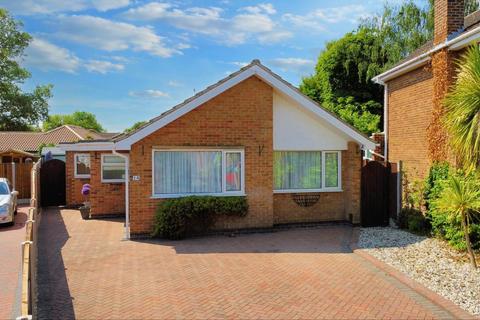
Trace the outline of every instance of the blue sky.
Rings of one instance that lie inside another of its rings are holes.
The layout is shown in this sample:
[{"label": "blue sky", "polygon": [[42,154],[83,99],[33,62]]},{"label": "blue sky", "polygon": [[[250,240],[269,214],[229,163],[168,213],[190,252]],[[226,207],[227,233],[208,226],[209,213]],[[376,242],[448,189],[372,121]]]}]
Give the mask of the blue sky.
[{"label": "blue sky", "polygon": [[0,7],[6,7],[18,19],[24,22],[24,29],[34,37],[23,62],[32,73],[32,77],[25,85],[28,90],[38,84],[54,84],[50,113],[70,113],[76,110],[93,112],[108,131],[121,131],[135,122],[152,118],[220,79],[256,58],[293,84],[298,85],[302,76],[312,72],[319,52],[329,40],[335,39],[356,28],[360,19],[381,11],[384,2],[378,0],[254,1],[213,0],[183,1],[90,0],[0,0]]}]

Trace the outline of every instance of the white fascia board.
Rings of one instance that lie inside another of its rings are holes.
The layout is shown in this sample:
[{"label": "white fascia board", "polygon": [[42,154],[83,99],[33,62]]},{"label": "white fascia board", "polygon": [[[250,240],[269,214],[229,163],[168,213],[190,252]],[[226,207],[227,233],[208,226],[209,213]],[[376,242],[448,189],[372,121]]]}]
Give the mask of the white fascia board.
[{"label": "white fascia board", "polygon": [[404,64],[397,66],[401,68],[396,68],[392,69],[385,73],[377,76],[371,79],[376,83],[385,85],[385,82],[401,75],[407,73],[412,70],[416,69],[427,63],[432,58],[428,55],[421,55],[424,56],[419,59],[408,61]]},{"label": "white fascia board", "polygon": [[480,39],[480,27],[478,27],[466,33],[453,39],[448,42],[448,46],[449,50],[454,51],[460,50],[461,49],[471,44],[472,42],[477,41]]},{"label": "white fascia board", "polygon": [[117,142],[114,147],[118,150],[130,150],[131,145],[151,134],[201,105],[237,84],[253,75],[253,68],[249,68],[236,76],[228,80],[202,95],[196,98],[162,118],[154,122],[126,138]]},{"label": "white fascia board", "polygon": [[252,69],[254,69],[256,74],[266,82],[298,103],[307,109],[343,132],[354,140],[361,144],[364,149],[375,149],[376,145],[373,141],[365,137],[325,110],[320,107],[315,103],[286,84],[282,81],[273,76],[268,72],[257,66],[253,66]]},{"label": "white fascia board", "polygon": [[471,44],[472,42],[480,40],[480,27],[476,27],[478,28],[473,29],[450,40],[448,40],[434,47],[427,52],[421,55],[403,63],[398,66],[391,69],[371,79],[378,84],[383,84],[387,81],[400,75],[407,72],[419,67],[420,66],[430,60],[431,54],[440,50],[446,47],[449,49],[447,50],[455,51],[460,50],[465,47]]},{"label": "white fascia board", "polygon": [[58,147],[59,148],[65,151],[109,151],[113,150],[114,145],[113,142],[96,142],[98,143],[93,142],[91,143],[87,143],[65,144],[59,144]]}]

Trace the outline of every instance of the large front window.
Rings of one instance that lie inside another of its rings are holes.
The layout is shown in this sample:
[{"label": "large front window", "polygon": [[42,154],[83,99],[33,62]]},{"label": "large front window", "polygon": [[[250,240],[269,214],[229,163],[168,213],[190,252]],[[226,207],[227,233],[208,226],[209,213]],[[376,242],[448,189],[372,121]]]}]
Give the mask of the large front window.
[{"label": "large front window", "polygon": [[243,193],[244,188],[243,177],[243,150],[153,150],[153,195],[163,197],[199,194],[226,194]]},{"label": "large front window", "polygon": [[340,161],[340,152],[336,151],[276,151],[274,154],[274,190],[277,192],[286,192],[331,191],[340,189],[340,174],[341,170]]}]

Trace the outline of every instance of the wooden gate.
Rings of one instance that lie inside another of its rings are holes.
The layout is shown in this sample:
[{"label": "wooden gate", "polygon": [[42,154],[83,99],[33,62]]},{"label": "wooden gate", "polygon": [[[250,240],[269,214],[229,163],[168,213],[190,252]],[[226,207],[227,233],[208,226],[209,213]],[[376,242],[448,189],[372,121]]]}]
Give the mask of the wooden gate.
[{"label": "wooden gate", "polygon": [[392,194],[390,191],[390,186],[391,164],[379,161],[369,161],[362,167],[361,190],[361,223],[363,227],[386,226],[389,222],[389,204],[392,202],[390,196]]},{"label": "wooden gate", "polygon": [[6,177],[14,187],[15,190],[19,192],[18,199],[30,199],[31,193],[31,184],[30,173],[33,165],[32,161],[27,163],[0,163],[0,177]]},{"label": "wooden gate", "polygon": [[53,159],[43,163],[40,169],[40,180],[41,190],[40,194],[41,198],[41,207],[52,206],[65,205],[66,200],[65,167],[65,162],[57,159]]}]

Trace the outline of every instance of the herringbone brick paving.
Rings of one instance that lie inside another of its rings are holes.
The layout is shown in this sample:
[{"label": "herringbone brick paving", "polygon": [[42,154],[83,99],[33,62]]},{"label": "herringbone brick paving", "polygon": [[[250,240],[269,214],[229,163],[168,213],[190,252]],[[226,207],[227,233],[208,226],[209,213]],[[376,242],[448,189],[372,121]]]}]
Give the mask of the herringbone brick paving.
[{"label": "herringbone brick paving", "polygon": [[39,293],[39,318],[118,319],[149,318],[178,319],[234,318],[243,319],[326,319],[337,318],[350,319],[393,318],[398,319],[451,318],[452,315],[349,250],[352,228],[340,226],[288,230],[271,233],[240,235],[233,237],[214,236],[176,241],[122,241],[123,222],[108,220],[82,221],[78,210],[51,210],[44,213],[40,230]]}]

